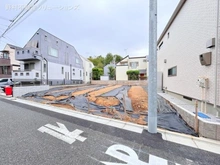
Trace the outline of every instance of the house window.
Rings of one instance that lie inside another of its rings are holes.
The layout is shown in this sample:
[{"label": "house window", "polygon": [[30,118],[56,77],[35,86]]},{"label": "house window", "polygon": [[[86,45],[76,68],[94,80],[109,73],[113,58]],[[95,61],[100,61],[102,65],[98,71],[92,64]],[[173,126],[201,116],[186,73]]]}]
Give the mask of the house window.
[{"label": "house window", "polygon": [[36,48],[39,48],[39,43],[37,41]]},{"label": "house window", "polygon": [[62,67],[61,70],[62,74],[64,74],[64,67]]},{"label": "house window", "polygon": [[169,69],[168,70],[168,77],[175,76],[177,76],[177,66],[173,67]]},{"label": "house window", "polygon": [[139,63],[137,62],[130,62],[130,65],[131,69],[136,69],[139,65]]},{"label": "house window", "polygon": [[20,73],[20,76],[23,76],[23,73]]},{"label": "house window", "polygon": [[86,71],[86,77],[88,75]]},{"label": "house window", "polygon": [[22,54],[24,54],[24,51],[22,51]]},{"label": "house window", "polygon": [[77,57],[75,60],[78,65],[79,63],[79,59]]},{"label": "house window", "polygon": [[36,77],[39,77],[39,73],[36,73]]},{"label": "house window", "polygon": [[27,70],[33,70],[35,67],[35,63],[25,63],[24,65],[24,69]]},{"label": "house window", "polygon": [[27,50],[27,53],[30,53],[30,50]]},{"label": "house window", "polygon": [[17,54],[19,54],[19,51],[17,51]]},{"label": "house window", "polygon": [[49,55],[54,57],[58,57],[58,50],[50,47],[48,47],[48,53]]},{"label": "house window", "polygon": [[160,50],[163,44],[163,41],[162,41],[159,46],[159,48]]},{"label": "house window", "polygon": [[75,73],[72,74],[75,76]]},{"label": "house window", "polygon": [[80,69],[80,78],[82,75],[82,71]]},{"label": "house window", "polygon": [[15,73],[15,76],[18,76],[18,73]]},{"label": "house window", "polygon": [[146,58],[145,60],[144,58],[143,62],[147,62]]},{"label": "house window", "polygon": [[47,68],[47,64],[44,64],[44,72],[46,72]]},{"label": "house window", "polygon": [[90,68],[92,68],[92,64],[90,62]]},{"label": "house window", "polygon": [[29,73],[26,73],[26,76],[29,76]]},{"label": "house window", "polygon": [[45,35],[45,41],[47,41],[47,35]]}]

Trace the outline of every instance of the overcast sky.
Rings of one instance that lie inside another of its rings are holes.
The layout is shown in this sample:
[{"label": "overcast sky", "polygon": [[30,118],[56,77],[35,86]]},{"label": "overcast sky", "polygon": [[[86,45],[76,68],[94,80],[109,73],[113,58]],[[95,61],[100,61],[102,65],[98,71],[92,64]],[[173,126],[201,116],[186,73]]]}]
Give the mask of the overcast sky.
[{"label": "overcast sky", "polygon": [[[0,40],[0,49],[2,50],[7,42],[19,46],[23,47],[36,31],[41,28],[51,33],[69,43],[73,45],[80,54],[86,57],[98,55],[105,55],[109,52],[123,56],[127,55],[134,56],[142,56],[148,54],[149,18],[149,0],[45,0],[40,0],[38,4],[45,1],[39,9],[34,11],[33,13],[17,26],[4,36],[7,38]],[[26,4],[31,0],[1,0],[0,11],[0,34],[8,27],[4,26],[11,23],[2,18],[12,19],[22,10],[18,7]],[[158,0],[158,38],[166,25],[176,7],[180,0]]]}]

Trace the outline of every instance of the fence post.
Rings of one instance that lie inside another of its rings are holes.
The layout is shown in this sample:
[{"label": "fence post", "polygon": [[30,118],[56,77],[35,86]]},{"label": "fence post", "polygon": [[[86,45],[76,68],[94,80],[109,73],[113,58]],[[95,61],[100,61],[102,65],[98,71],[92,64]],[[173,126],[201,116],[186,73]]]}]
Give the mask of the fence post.
[{"label": "fence post", "polygon": [[196,99],[195,108],[195,132],[198,133],[199,131],[199,126],[198,113],[198,102]]}]

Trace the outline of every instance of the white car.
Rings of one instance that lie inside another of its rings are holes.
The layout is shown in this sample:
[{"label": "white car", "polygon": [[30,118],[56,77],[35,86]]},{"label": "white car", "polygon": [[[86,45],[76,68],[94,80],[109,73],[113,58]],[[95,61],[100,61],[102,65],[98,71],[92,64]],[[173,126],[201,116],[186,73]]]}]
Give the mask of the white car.
[{"label": "white car", "polygon": [[10,78],[0,78],[0,88],[4,88],[3,89],[7,86],[12,86],[12,88],[15,84],[19,84],[19,82],[15,82]]}]

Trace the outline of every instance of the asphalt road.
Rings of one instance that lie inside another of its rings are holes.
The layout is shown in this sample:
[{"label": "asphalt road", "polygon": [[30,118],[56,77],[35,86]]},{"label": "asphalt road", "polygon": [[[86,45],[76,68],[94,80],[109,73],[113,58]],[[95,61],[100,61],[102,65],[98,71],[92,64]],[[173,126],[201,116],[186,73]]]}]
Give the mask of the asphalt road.
[{"label": "asphalt road", "polygon": [[[186,165],[218,165],[220,161],[220,155],[197,149],[162,140],[161,134],[152,135],[145,131],[141,134],[135,133],[128,131],[79,119],[72,117],[51,112],[41,109],[3,99],[0,98],[0,164],[5,165],[90,165],[118,165],[116,164],[141,165],[173,165],[177,164]],[[58,127],[57,122],[61,124]]]}]

